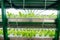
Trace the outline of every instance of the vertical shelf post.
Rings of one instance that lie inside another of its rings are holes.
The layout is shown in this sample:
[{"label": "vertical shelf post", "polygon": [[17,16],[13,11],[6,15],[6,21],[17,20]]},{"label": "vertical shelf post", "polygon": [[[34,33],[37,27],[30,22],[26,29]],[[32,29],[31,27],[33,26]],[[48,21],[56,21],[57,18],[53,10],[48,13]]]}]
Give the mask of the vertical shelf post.
[{"label": "vertical shelf post", "polygon": [[7,20],[5,7],[6,3],[5,5],[6,1],[5,3],[6,0],[1,0],[1,4],[2,12],[2,18],[3,30],[4,40],[8,40],[7,28]]},{"label": "vertical shelf post", "polygon": [[53,40],[59,40],[59,36],[60,28],[60,0],[58,0],[57,5],[57,10],[58,10],[56,22],[56,30],[55,39]]}]

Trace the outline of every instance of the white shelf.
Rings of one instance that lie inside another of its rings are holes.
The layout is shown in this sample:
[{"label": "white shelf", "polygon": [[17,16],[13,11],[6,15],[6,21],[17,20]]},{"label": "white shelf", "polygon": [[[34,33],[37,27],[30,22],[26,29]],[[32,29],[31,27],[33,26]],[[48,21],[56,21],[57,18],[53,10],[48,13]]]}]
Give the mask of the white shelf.
[{"label": "white shelf", "polygon": [[[46,18],[47,19],[39,18],[10,18],[9,17],[8,22],[55,22],[55,19],[51,19],[50,17],[50,19]],[[0,22],[2,22],[2,19],[0,19]]]},{"label": "white shelf", "polygon": [[55,22],[55,19],[47,19],[35,18],[10,18],[9,17],[8,22]]}]

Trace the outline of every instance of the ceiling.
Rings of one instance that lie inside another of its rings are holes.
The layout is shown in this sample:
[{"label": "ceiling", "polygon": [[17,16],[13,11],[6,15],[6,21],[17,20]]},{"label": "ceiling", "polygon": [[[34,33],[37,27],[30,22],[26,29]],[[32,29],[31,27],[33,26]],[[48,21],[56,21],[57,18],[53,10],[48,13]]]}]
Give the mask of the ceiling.
[{"label": "ceiling", "polygon": [[[6,4],[6,8],[36,8],[49,9],[56,9],[58,1],[56,0],[5,0]],[[1,0],[0,1],[0,8],[1,6]]]}]

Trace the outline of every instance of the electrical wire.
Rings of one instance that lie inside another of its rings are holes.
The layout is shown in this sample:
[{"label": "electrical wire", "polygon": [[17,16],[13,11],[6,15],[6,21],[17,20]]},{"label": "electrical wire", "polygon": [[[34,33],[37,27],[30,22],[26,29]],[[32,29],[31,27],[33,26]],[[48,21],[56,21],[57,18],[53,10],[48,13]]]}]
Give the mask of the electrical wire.
[{"label": "electrical wire", "polygon": [[11,0],[9,1],[10,3],[11,9],[12,7],[12,1]]},{"label": "electrical wire", "polygon": [[[46,3],[47,0],[45,0],[45,4],[44,11],[46,11],[46,5],[47,1]],[[44,19],[43,17],[42,28],[44,27]]]},{"label": "electrical wire", "polygon": [[23,0],[23,9],[25,9],[25,0]]}]

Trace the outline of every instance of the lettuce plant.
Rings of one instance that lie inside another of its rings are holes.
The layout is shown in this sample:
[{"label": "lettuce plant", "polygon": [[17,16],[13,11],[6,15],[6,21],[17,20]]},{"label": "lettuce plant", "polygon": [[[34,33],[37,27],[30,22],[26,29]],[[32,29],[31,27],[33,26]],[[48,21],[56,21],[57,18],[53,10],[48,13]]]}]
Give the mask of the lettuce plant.
[{"label": "lettuce plant", "polygon": [[[19,30],[11,28],[11,29],[8,30],[8,35],[12,35],[11,34],[15,36],[26,37],[31,38],[36,36],[37,33],[40,37],[45,36],[43,37],[49,36],[50,37],[54,37],[55,33],[55,30],[43,30],[45,29],[41,30],[32,30],[34,29],[30,30],[31,29],[27,30],[26,29],[24,30]],[[0,29],[0,35],[3,35],[3,31],[4,30]]]},{"label": "lettuce plant", "polygon": [[13,14],[9,12],[7,12],[7,17],[10,18],[14,18],[14,14]]}]

